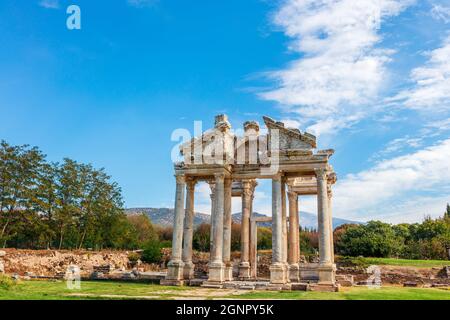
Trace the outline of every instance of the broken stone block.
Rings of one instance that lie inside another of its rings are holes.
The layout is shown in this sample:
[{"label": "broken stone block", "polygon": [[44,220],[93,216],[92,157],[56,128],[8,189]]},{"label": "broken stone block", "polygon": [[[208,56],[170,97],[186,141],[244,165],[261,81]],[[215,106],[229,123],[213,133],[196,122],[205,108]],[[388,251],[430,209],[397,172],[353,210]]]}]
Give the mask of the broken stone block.
[{"label": "broken stone block", "polygon": [[409,282],[406,282],[402,285],[405,287],[418,287],[418,286],[417,282],[407,281]]},{"label": "broken stone block", "polygon": [[0,260],[0,274],[5,273],[5,270],[4,265]]}]

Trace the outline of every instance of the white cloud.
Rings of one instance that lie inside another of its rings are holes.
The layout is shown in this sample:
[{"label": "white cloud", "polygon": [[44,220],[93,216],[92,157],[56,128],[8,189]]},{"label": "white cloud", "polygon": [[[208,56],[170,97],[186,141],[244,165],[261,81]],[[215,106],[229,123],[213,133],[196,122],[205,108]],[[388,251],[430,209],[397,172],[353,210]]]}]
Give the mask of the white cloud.
[{"label": "white cloud", "polygon": [[411,79],[414,83],[413,88],[405,90],[389,100],[401,103],[404,107],[415,110],[421,111],[446,112],[450,111],[450,36],[444,40],[442,47],[427,53],[429,59],[424,66],[413,69],[411,73]]},{"label": "white cloud", "polygon": [[40,6],[49,9],[58,9],[59,7],[59,0],[41,0],[39,3]]},{"label": "white cloud", "polygon": [[343,0],[286,0],[274,16],[274,23],[280,27],[288,37],[292,39],[289,47],[291,51],[300,54],[301,58],[294,61],[285,69],[269,73],[268,76],[277,82],[277,88],[259,94],[263,99],[275,101],[287,107],[289,111],[299,114],[302,119],[316,122],[325,121],[328,125],[316,127],[318,133],[344,127],[356,119],[355,114],[360,118],[367,110],[361,107],[374,101],[386,77],[385,63],[389,61],[392,51],[375,48],[381,40],[378,30],[381,19],[397,15],[413,1],[406,0],[369,0],[365,1]]},{"label": "white cloud", "polygon": [[[336,184],[335,191],[334,204],[336,216],[352,218],[378,218],[384,214],[389,213],[390,208],[407,203],[411,203],[417,197],[410,194],[421,191],[421,198],[425,197],[424,192],[430,192],[436,196],[429,197],[438,199],[447,193],[446,199],[450,202],[449,188],[448,181],[450,181],[450,138],[434,145],[406,155],[383,161],[371,169],[347,176]],[[423,214],[434,214],[422,208],[424,210]],[[445,208],[444,201],[438,204]]]},{"label": "white cloud", "polygon": [[438,4],[433,4],[432,7],[431,14],[434,19],[442,21],[445,23],[450,23],[450,7],[445,6]]},{"label": "white cloud", "polygon": [[406,148],[418,148],[422,146],[423,142],[423,137],[411,137],[407,134],[405,137],[393,139],[384,147],[384,149],[372,156],[370,160],[376,160],[402,151]]}]

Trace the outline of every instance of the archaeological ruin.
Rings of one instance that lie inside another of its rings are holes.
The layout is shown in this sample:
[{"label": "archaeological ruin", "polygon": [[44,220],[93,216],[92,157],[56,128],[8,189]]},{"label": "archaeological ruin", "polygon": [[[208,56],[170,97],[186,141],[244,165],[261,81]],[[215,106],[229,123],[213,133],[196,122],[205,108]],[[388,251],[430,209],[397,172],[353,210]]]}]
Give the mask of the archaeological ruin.
[{"label": "archaeological ruin", "polygon": [[[216,116],[214,128],[180,146],[183,161],[175,164],[176,189],[172,255],[169,263],[167,276],[161,283],[167,285],[184,285],[194,281],[194,266],[192,260],[192,250],[195,186],[198,181],[207,182],[211,189],[211,237],[210,260],[208,266],[208,279],[202,282],[202,286],[216,288],[229,288],[251,283],[261,288],[281,290],[299,288],[305,283],[318,290],[336,291],[334,253],[332,235],[332,186],[336,181],[336,175],[328,161],[335,151],[323,150],[316,151],[316,137],[300,130],[285,127],[284,123],[275,121],[268,117],[264,117],[265,127],[263,131],[255,121],[244,123],[244,129],[240,135],[233,131],[226,115]],[[319,238],[319,263],[300,263],[299,228],[299,197],[307,195],[317,195],[318,228]],[[270,279],[263,281],[257,278],[257,222],[271,222],[272,230],[272,262],[270,266]],[[232,220],[231,203],[232,197],[242,197],[241,254],[237,273],[233,274],[233,265],[230,259],[231,226]],[[270,179],[272,183],[272,217],[253,216],[252,208],[257,179]]]}]

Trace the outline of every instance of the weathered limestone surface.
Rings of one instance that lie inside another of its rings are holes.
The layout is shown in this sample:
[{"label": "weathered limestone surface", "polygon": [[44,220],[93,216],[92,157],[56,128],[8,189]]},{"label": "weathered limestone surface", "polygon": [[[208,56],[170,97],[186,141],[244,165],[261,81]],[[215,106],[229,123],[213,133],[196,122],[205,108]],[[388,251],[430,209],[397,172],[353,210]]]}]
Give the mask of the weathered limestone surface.
[{"label": "weathered limestone surface", "polygon": [[183,245],[182,260],[184,264],[183,277],[185,280],[194,278],[194,265],[192,261],[192,249],[194,213],[194,201],[195,187],[196,181],[192,178],[187,180],[187,184],[186,187],[187,191],[186,198],[186,208],[184,225],[183,240]]},{"label": "weathered limestone surface", "polygon": [[232,214],[232,180],[227,178],[224,184],[224,215],[223,248],[223,261],[225,265],[224,274],[224,281],[231,281],[233,278],[233,268],[231,260],[231,236]]},{"label": "weathered limestone surface", "polygon": [[184,264],[182,260],[182,247],[183,225],[185,213],[184,201],[185,193],[185,175],[177,175],[176,178],[175,211],[174,226],[172,244],[172,256],[171,260],[168,264],[168,273],[166,279],[167,280],[166,284],[183,284],[183,278]]}]

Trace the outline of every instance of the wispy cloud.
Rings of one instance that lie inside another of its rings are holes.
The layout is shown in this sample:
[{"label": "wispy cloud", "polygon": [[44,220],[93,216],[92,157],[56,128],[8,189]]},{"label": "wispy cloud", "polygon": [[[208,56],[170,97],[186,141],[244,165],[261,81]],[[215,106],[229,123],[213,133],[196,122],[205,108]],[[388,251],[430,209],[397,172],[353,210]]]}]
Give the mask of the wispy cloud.
[{"label": "wispy cloud", "polygon": [[426,65],[413,69],[411,73],[411,80],[415,83],[412,87],[401,92],[389,101],[399,102],[405,107],[413,110],[438,112],[439,111],[450,111],[450,35],[443,42],[443,46],[425,54],[429,57]]},{"label": "wispy cloud", "polygon": [[392,156],[392,155],[403,151],[407,148],[412,148],[416,149],[422,146],[424,142],[424,137],[412,137],[406,134],[406,136],[399,138],[394,139],[388,142],[386,146],[380,151],[376,153],[371,158],[371,160],[378,160],[388,156]]},{"label": "wispy cloud", "polygon": [[59,0],[41,0],[39,3],[40,6],[45,8],[48,9],[58,9],[60,7]]},{"label": "wispy cloud", "polygon": [[432,17],[445,23],[450,23],[450,6],[446,6],[439,4],[433,4],[432,7],[431,13]]},{"label": "wispy cloud", "polygon": [[274,23],[281,28],[288,37],[292,39],[289,48],[292,52],[300,54],[300,58],[293,61],[284,69],[268,73],[268,77],[276,81],[276,88],[258,94],[263,99],[275,101],[286,107],[288,111],[297,113],[303,120],[318,123],[312,129],[319,133],[345,127],[352,123],[361,119],[368,110],[366,106],[371,104],[377,96],[386,76],[386,65],[393,51],[376,47],[382,41],[378,32],[380,20],[397,15],[414,1],[406,0],[369,0],[365,1],[343,0],[286,0],[273,17]]},{"label": "wispy cloud", "polygon": [[[380,162],[372,168],[355,174],[348,175],[338,182],[335,188],[335,215],[356,218],[360,217],[369,218],[373,217],[379,218],[384,214],[392,214],[388,208],[411,202],[415,197],[410,193],[419,192],[426,192],[419,197],[424,197],[427,191],[435,196],[428,196],[429,200],[433,198],[439,199],[443,197],[450,201],[449,188],[450,170],[450,138],[429,147],[404,155]],[[433,214],[426,209],[422,214]],[[441,200],[440,205],[444,208],[445,202]]]}]

